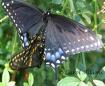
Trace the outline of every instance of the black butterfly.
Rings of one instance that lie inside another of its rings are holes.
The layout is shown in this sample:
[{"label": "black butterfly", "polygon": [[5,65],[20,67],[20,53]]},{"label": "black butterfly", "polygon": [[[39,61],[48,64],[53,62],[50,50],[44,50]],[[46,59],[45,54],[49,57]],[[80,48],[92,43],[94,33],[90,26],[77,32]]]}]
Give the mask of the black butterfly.
[{"label": "black butterfly", "polygon": [[[100,38],[96,36],[96,34],[90,30],[90,29],[75,21],[73,21],[73,20],[60,15],[50,13],[49,11],[45,12],[42,11],[36,7],[32,6],[29,5],[18,0],[3,0],[3,2],[2,4],[5,9],[17,28],[21,41],[22,39],[24,49],[21,53],[17,54],[11,61],[11,64],[12,68],[17,69],[26,68],[40,65],[42,63],[42,59],[45,57],[46,64],[50,64],[53,67],[57,66],[65,60],[69,55],[78,53],[82,52],[95,50],[101,48],[103,44]],[[38,41],[38,36],[41,39]],[[38,42],[37,44],[37,40]]]}]

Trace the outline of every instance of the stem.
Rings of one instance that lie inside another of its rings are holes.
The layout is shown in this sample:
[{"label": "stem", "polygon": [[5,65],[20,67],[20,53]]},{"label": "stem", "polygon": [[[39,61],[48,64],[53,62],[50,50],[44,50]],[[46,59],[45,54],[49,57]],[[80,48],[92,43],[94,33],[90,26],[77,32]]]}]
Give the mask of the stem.
[{"label": "stem", "polygon": [[82,53],[82,57],[84,68],[85,71],[86,69],[86,64],[85,57],[84,53]]},{"label": "stem", "polygon": [[93,0],[94,10],[94,25],[93,32],[94,30],[97,34],[97,0]]},{"label": "stem", "polygon": [[13,44],[12,50],[12,54],[13,56],[16,45],[17,41],[16,43],[17,39],[17,33],[14,29],[14,33]]},{"label": "stem", "polygon": [[73,0],[69,0],[70,8],[70,12],[72,15],[72,19],[74,19],[74,16],[75,12],[74,14],[75,10],[74,1]]},{"label": "stem", "polygon": [[0,18],[0,23],[2,23],[4,21],[8,18],[8,16],[4,16],[1,20]]},{"label": "stem", "polygon": [[65,0],[65,2],[62,9],[61,13],[62,15],[68,3],[68,0]]}]

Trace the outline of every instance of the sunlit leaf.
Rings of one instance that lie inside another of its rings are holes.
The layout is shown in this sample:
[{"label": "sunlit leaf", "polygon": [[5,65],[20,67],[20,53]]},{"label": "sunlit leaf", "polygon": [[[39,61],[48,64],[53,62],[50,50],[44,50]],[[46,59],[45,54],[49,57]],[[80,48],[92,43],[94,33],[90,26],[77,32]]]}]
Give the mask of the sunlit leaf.
[{"label": "sunlit leaf", "polygon": [[8,84],[9,80],[10,80],[10,76],[8,71],[7,68],[5,68],[2,75],[2,82],[6,84]]},{"label": "sunlit leaf", "polygon": [[104,82],[99,80],[93,80],[94,84],[97,86],[105,86]]},{"label": "sunlit leaf", "polygon": [[87,86],[93,86],[91,82],[86,83],[89,85]]},{"label": "sunlit leaf", "polygon": [[29,85],[30,86],[32,86],[34,82],[34,78],[31,72],[29,75],[28,81]]},{"label": "sunlit leaf", "polygon": [[86,79],[87,75],[86,73],[78,69],[76,69],[76,73],[78,77],[81,81],[84,81]]},{"label": "sunlit leaf", "polygon": [[29,86],[29,84],[25,82],[24,81],[23,86]]},{"label": "sunlit leaf", "polygon": [[78,86],[80,82],[80,80],[75,77],[67,77],[63,79],[58,82],[57,86]]},{"label": "sunlit leaf", "polygon": [[8,86],[15,86],[15,82],[13,81],[12,81],[8,83]]},{"label": "sunlit leaf", "polygon": [[82,82],[80,82],[79,86],[88,86],[86,83]]}]

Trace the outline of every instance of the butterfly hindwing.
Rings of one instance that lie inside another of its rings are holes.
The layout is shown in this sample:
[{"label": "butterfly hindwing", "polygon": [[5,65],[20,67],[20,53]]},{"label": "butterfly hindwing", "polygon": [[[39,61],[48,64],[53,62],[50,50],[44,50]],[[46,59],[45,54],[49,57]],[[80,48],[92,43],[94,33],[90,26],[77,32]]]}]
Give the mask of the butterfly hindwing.
[{"label": "butterfly hindwing", "polygon": [[36,36],[32,38],[32,41],[31,39],[30,43],[28,47],[23,49],[23,51],[16,55],[11,59],[10,65],[12,69],[17,69],[15,70],[21,69],[33,67],[40,67],[41,63],[42,64],[44,57],[44,44],[45,40],[44,33],[46,33],[42,30],[39,31],[41,32],[38,32]]},{"label": "butterfly hindwing", "polygon": [[70,56],[68,55],[76,54],[82,52],[95,50],[101,48],[103,44],[102,43],[101,39],[97,36],[96,35],[95,33],[91,31],[92,30],[88,28],[79,23],[77,23],[77,22],[67,18],[63,16],[52,14],[51,15],[48,20],[48,23],[46,29],[46,33],[45,48],[46,46],[45,52],[46,56],[47,64],[51,64],[54,68],[54,65],[62,63],[62,61],[63,61],[68,57]]}]

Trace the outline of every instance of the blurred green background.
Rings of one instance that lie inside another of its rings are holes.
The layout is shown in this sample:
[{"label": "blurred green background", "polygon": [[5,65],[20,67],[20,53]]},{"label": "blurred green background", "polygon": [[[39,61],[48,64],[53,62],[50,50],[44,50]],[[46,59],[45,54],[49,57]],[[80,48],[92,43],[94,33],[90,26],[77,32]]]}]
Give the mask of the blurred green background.
[{"label": "blurred green background", "polygon": [[[54,78],[54,71],[49,67],[46,72],[44,62],[41,67],[42,68],[34,68],[28,69],[24,71],[13,71],[9,68],[8,64],[10,60],[13,55],[23,49],[22,48],[22,47],[19,39],[17,34],[15,26],[13,24],[6,14],[2,7],[1,3],[2,1],[0,0],[0,86],[46,86],[54,86],[56,82],[57,84],[57,86],[105,86],[105,53],[104,55],[105,50],[104,47],[100,50],[92,52],[81,53],[73,56],[70,56],[70,59],[63,64],[58,68],[58,78],[57,82]],[[49,8],[51,9],[52,13],[56,13],[62,15],[63,15],[72,19],[79,22],[84,25],[90,27],[95,33],[100,35],[101,36],[102,36],[103,43],[105,43],[105,13],[103,13],[100,11],[102,8],[104,4],[104,0],[23,0],[24,2],[28,2],[31,4],[35,5],[41,9],[45,11],[46,10]],[[24,75],[25,73],[26,75],[28,71],[29,75],[28,80]],[[96,13],[100,12],[99,13],[99,14]],[[47,81],[46,79],[47,76]]]}]

